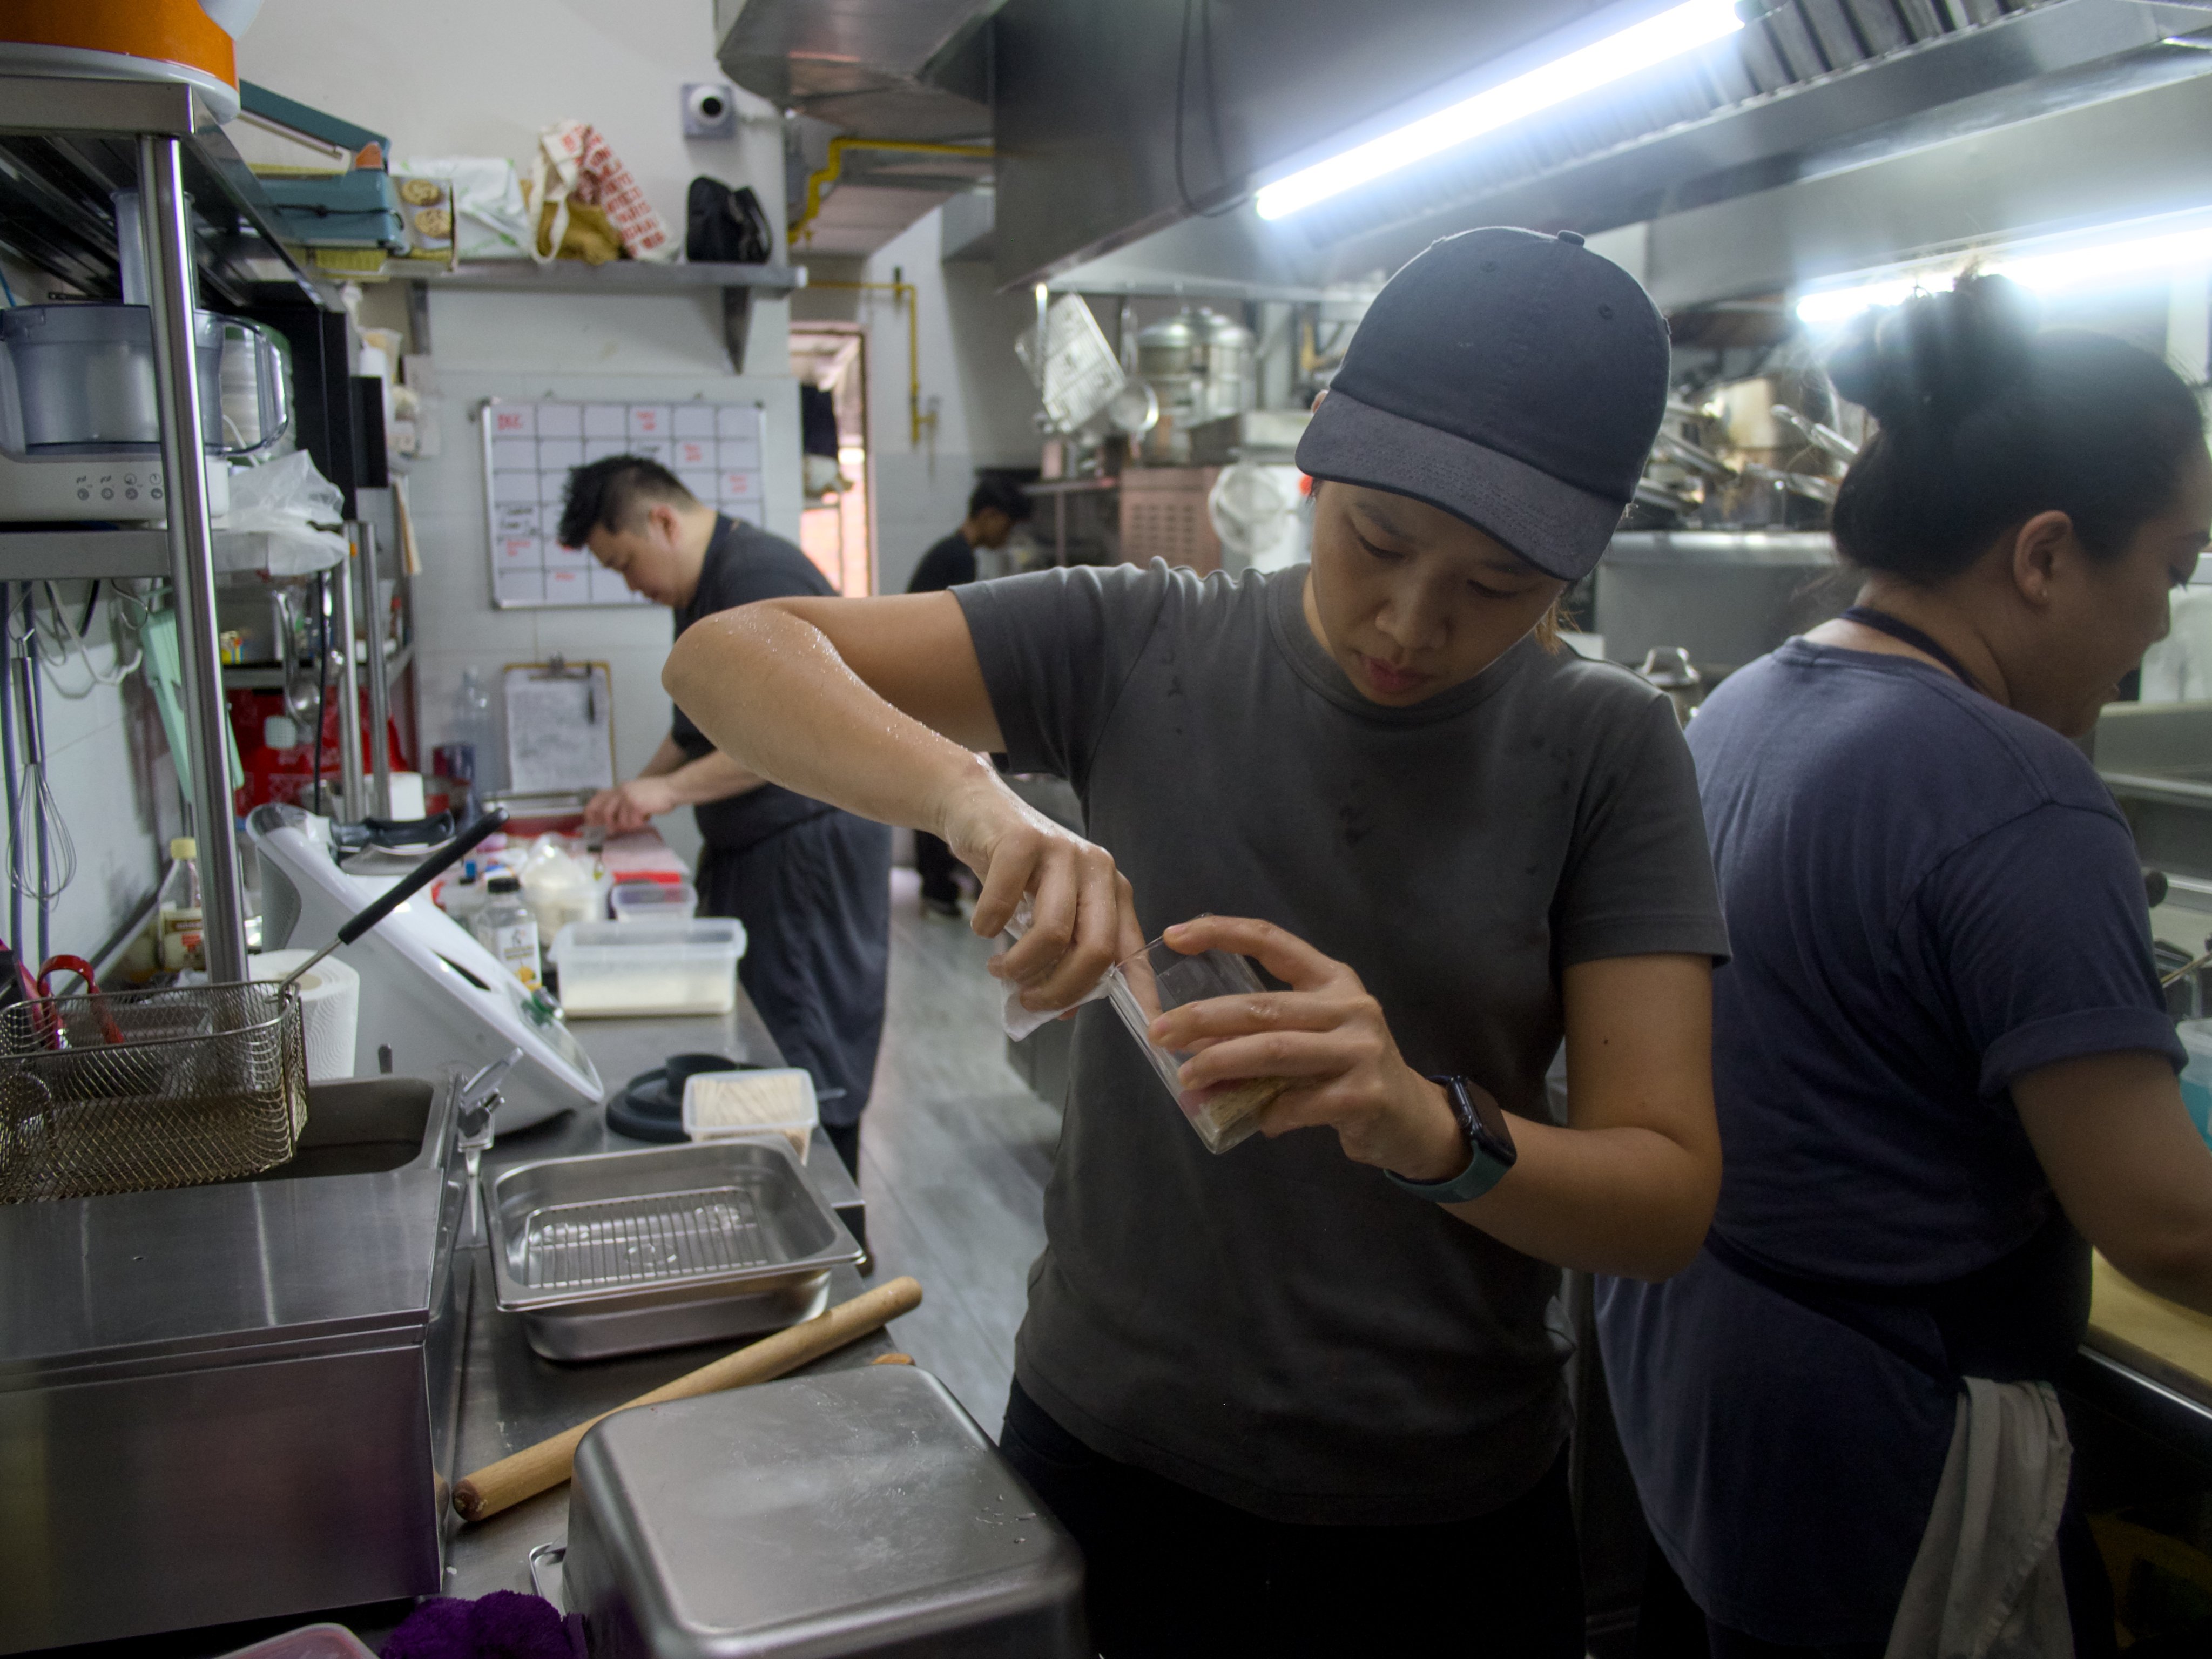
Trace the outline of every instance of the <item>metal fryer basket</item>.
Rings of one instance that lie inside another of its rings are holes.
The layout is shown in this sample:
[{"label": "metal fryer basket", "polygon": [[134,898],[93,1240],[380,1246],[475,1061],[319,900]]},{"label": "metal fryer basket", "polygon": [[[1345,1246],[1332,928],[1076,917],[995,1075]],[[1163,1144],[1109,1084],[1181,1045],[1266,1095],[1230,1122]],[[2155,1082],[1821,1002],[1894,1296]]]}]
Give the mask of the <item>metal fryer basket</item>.
[{"label": "metal fryer basket", "polygon": [[42,999],[0,1009],[0,1202],[61,1199],[200,1184],[253,1174],[290,1158],[305,1118],[307,1076],[301,1006],[296,993],[274,984],[250,983]]}]

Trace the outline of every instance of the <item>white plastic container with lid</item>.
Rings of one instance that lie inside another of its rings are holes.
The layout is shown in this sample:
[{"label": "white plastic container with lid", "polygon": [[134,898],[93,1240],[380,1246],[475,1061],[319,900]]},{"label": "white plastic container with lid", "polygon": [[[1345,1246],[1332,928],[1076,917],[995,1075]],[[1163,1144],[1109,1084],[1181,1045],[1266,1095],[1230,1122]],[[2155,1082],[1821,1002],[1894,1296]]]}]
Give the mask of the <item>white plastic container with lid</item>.
[{"label": "white plastic container with lid", "polygon": [[735,1006],[737,964],[745,947],[744,929],[734,918],[669,921],[573,922],[561,929],[551,951],[563,1012],[570,1018],[727,1012]]},{"label": "white plastic container with lid", "polygon": [[690,881],[670,883],[651,880],[633,880],[615,882],[610,899],[614,920],[620,921],[690,921],[696,915],[698,891]]},{"label": "white plastic container with lid", "polygon": [[2176,1028],[2188,1054],[2188,1061],[2179,1080],[2185,1109],[2201,1136],[2212,1145],[2212,1018],[2181,1021]]},{"label": "white plastic container with lid", "polygon": [[781,1134],[787,1139],[801,1163],[805,1164],[813,1130],[820,1119],[812,1074],[799,1067],[761,1068],[696,1073],[685,1080],[681,1106],[683,1130],[694,1141]]}]

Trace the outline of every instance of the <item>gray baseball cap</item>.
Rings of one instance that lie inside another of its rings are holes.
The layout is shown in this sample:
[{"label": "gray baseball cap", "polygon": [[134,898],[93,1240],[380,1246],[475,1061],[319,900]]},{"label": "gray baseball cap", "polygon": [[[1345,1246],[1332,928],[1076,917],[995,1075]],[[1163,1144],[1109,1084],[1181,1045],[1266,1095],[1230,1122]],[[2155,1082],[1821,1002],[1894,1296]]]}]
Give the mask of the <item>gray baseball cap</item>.
[{"label": "gray baseball cap", "polygon": [[1297,450],[1297,465],[1313,477],[1376,488],[1419,500],[1475,526],[1546,573],[1570,581],[1587,574],[1600,560],[1632,495],[1663,416],[1671,358],[1667,323],[1639,283],[1620,266],[1587,249],[1579,235],[1489,227],[1438,240],[1398,271],[1375,298]]}]

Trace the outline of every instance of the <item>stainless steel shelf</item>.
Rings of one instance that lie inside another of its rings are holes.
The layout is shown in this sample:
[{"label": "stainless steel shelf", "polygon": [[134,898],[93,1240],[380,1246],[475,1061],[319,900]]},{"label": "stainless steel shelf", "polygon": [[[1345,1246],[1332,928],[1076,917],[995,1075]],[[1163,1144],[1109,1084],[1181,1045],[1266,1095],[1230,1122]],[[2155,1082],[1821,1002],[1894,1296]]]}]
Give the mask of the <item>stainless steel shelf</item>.
[{"label": "stainless steel shelf", "polygon": [[[285,684],[284,670],[279,666],[264,665],[225,665],[222,673],[226,690],[283,690]],[[386,656],[386,677],[395,679],[411,665],[415,647],[410,641]]]},{"label": "stainless steel shelf", "polygon": [[[0,580],[167,578],[172,573],[167,532],[161,528],[20,531],[0,532]],[[216,531],[213,538],[216,573],[270,574],[270,555],[275,538],[267,532]]]},{"label": "stainless steel shelf", "polygon": [[1099,476],[1040,480],[1030,482],[1021,486],[1024,493],[1035,496],[1050,496],[1106,493],[1119,489],[1122,480],[1117,476]]},{"label": "stainless steel shelf", "polygon": [[234,305],[284,298],[337,308],[336,286],[309,270],[283,239],[281,221],[261,184],[187,88],[176,83],[0,75],[0,243],[33,266],[96,296],[115,292],[117,254],[107,191],[137,185],[135,135],[145,131],[179,138],[188,191],[202,228],[194,249],[204,299]]},{"label": "stainless steel shelf", "polygon": [[1613,536],[1605,557],[1614,564],[1692,566],[1755,566],[1827,568],[1838,562],[1830,536],[1822,532],[1711,531],[1624,532]]},{"label": "stainless steel shelf", "polygon": [[421,282],[433,288],[471,289],[491,291],[630,295],[743,289],[769,297],[786,295],[806,286],[808,275],[805,267],[712,263],[657,263],[624,259],[594,266],[578,260],[561,260],[542,266],[527,260],[476,262],[452,269],[429,263],[392,262],[383,274],[388,279]]}]

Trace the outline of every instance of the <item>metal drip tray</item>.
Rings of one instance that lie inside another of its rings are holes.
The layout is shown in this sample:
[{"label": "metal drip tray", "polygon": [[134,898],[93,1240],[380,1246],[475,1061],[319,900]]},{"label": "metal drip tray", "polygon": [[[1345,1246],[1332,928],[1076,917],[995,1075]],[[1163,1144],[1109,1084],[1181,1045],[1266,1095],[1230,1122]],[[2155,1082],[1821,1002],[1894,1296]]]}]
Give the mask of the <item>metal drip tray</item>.
[{"label": "metal drip tray", "polygon": [[659,1282],[770,1265],[774,1259],[744,1194],[726,1188],[560,1206],[532,1215],[522,1237],[522,1284],[532,1290],[575,1289]]},{"label": "metal drip tray", "polygon": [[546,1358],[574,1361],[712,1340],[782,1328],[821,1310],[832,1266],[859,1261],[861,1250],[816,1191],[786,1142],[779,1139],[691,1144],[542,1162],[505,1170],[486,1194],[498,1306],[523,1318],[530,1345]]}]

